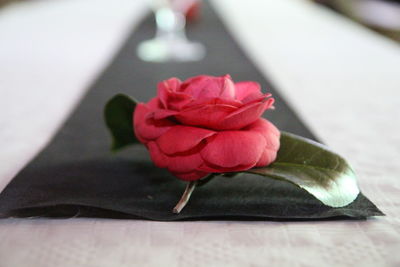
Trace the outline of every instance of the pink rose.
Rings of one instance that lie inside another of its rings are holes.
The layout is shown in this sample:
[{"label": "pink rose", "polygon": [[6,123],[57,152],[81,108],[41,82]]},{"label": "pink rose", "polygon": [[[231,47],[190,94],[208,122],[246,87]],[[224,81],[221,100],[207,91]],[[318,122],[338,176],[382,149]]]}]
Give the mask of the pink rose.
[{"label": "pink rose", "polygon": [[194,77],[182,82],[175,77],[158,83],[158,95],[147,103],[139,103],[136,107],[134,114],[134,128],[137,138],[147,147],[156,166],[167,169],[180,179],[190,181],[199,179],[210,173],[221,173],[247,170],[253,167],[263,167],[274,161],[279,147],[280,131],[266,119],[261,118],[262,113],[273,105],[274,100],[270,94],[262,94],[258,83],[249,81],[234,83],[229,75],[217,77],[203,75]]}]

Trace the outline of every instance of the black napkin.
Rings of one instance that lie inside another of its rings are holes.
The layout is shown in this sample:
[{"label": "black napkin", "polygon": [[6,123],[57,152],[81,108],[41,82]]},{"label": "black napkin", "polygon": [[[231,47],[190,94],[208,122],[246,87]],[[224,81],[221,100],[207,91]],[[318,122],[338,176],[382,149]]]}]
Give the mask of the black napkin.
[{"label": "black napkin", "polygon": [[261,177],[256,175],[244,174],[231,178],[217,177],[206,185],[195,190],[189,203],[179,216],[171,213],[172,209],[184,191],[185,183],[173,177],[165,170],[154,167],[144,147],[138,145],[115,155],[110,154],[109,149],[110,137],[103,123],[103,107],[107,100],[117,93],[123,93],[133,96],[142,101],[147,101],[156,94],[156,82],[175,76],[183,79],[200,74],[221,75],[228,73],[237,81],[244,80],[252,80],[260,82],[276,98],[275,111],[268,111],[265,116],[283,130],[314,139],[314,136],[244,54],[223,26],[221,22],[206,2],[201,22],[190,25],[189,34],[190,39],[200,41],[206,45],[208,53],[205,59],[199,62],[185,63],[168,63],[158,64],[141,62],[136,56],[136,48],[139,42],[154,36],[154,23],[152,17],[147,18],[130,36],[113,61],[92,87],[75,111],[48,146],[23,170],[10,183],[0,195],[0,217],[63,216],[61,217],[80,216],[115,218],[140,218],[156,220],[207,219],[315,219],[334,217],[343,217],[362,218],[381,214],[377,208],[361,194],[351,205],[343,208],[330,208],[325,206],[304,191],[291,184]]}]

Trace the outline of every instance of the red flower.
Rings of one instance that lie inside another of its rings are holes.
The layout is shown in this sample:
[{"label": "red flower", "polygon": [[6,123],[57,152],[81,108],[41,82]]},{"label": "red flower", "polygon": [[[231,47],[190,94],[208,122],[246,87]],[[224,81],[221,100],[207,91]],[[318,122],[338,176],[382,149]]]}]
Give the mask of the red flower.
[{"label": "red flower", "polygon": [[180,179],[189,181],[199,179],[210,173],[219,173],[241,171],[256,167],[266,166],[275,160],[279,145],[280,131],[266,119],[261,118],[262,113],[273,105],[274,100],[270,94],[262,94],[258,82],[242,82],[234,83],[229,75],[220,77],[206,76],[199,76],[191,78],[182,83],[177,77],[158,83],[158,95],[147,103],[139,103],[136,107],[134,114],[134,128],[137,138],[149,149],[151,157],[157,167],[166,168]]}]

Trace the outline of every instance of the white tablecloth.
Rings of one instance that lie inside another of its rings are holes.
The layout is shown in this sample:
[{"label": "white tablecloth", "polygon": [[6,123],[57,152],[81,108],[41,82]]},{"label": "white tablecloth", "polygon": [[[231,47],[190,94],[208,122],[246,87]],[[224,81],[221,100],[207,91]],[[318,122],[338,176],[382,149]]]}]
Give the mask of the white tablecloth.
[{"label": "white tablecloth", "polygon": [[[359,175],[359,183],[363,192],[386,213],[386,217],[360,221],[286,222],[155,222],[136,220],[78,219],[55,220],[47,219],[0,219],[0,267],[133,266],[393,266],[400,266],[400,150],[399,118],[400,96],[400,48],[397,44],[330,12],[303,0],[250,0],[242,1],[214,0],[213,4],[223,18],[232,33],[263,73],[268,74],[290,103],[319,137],[351,162]],[[146,12],[145,1],[69,0],[42,0],[16,3],[0,11],[0,192],[9,181],[48,141],[78,102],[85,90],[107,64],[119,47],[133,24],[138,23]]]}]

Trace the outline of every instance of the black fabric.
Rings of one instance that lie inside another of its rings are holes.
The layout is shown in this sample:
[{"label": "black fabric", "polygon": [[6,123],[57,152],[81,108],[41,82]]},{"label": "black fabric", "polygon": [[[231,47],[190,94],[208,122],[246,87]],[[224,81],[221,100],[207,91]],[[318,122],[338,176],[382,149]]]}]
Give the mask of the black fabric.
[{"label": "black fabric", "polygon": [[313,135],[273,88],[270,82],[265,80],[226,31],[221,22],[206,3],[203,9],[203,19],[198,23],[189,27],[190,39],[200,41],[206,45],[208,53],[205,59],[199,62],[154,64],[140,61],[136,56],[136,46],[140,41],[151,38],[154,34],[154,22],[150,16],[134,31],[116,56],[114,60],[88,92],[86,96],[49,145],[23,170],[10,183],[0,195],[0,217],[62,216],[60,217],[81,216],[115,218],[140,218],[157,220],[208,219],[317,219],[332,217],[344,217],[363,218],[380,213],[375,206],[362,195],[352,204],[347,207],[335,209],[326,207],[302,190],[291,184],[248,174],[232,178],[217,177],[206,185],[195,190],[187,207],[178,215],[172,214],[171,210],[179,199],[186,184],[171,176],[167,171],[153,166],[144,147],[139,145],[129,148],[118,154],[110,154],[109,149],[110,137],[103,123],[103,108],[106,101],[117,93],[123,93],[133,96],[142,101],[147,101],[156,94],[156,82],[174,76],[184,79],[198,74],[221,75],[230,73],[235,81],[252,80],[260,82],[264,88],[268,88],[276,99],[276,110],[266,112],[265,116],[283,130],[314,139]]}]

